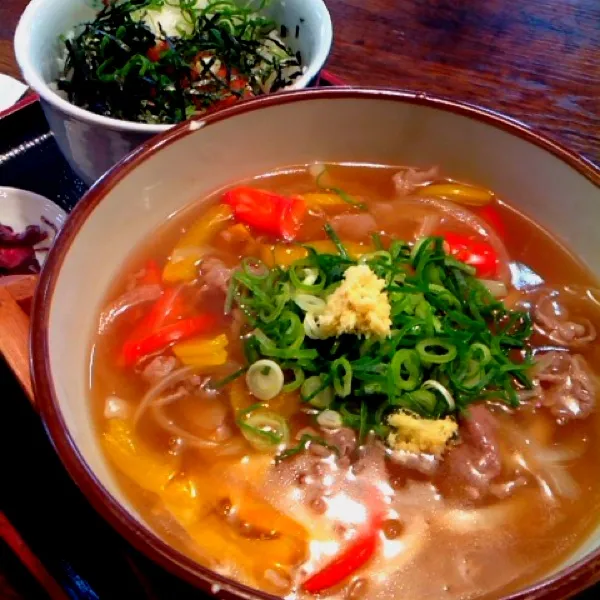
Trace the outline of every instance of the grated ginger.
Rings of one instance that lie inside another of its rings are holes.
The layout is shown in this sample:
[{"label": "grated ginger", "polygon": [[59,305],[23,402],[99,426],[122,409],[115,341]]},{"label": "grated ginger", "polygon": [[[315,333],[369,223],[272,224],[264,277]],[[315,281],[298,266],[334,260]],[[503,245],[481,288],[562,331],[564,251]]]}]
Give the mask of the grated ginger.
[{"label": "grated ginger", "polygon": [[426,419],[405,411],[400,411],[389,415],[388,424],[395,429],[388,437],[388,444],[393,450],[429,454],[440,456],[445,450],[450,440],[457,434],[458,426],[455,420],[449,417],[442,419]]},{"label": "grated ginger", "polygon": [[338,336],[342,334],[351,334],[384,337],[390,335],[391,325],[390,317],[391,309],[387,295],[383,290],[385,282],[381,279],[366,265],[350,266],[345,272],[344,281],[327,299],[327,304],[325,310],[319,317],[319,327],[324,337]]}]

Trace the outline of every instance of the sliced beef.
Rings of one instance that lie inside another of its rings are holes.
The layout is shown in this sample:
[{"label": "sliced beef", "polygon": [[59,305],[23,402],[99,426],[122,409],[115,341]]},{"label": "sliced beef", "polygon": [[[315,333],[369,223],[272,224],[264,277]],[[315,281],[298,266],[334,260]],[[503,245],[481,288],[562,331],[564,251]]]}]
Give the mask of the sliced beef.
[{"label": "sliced beef", "polygon": [[433,181],[439,177],[439,168],[435,166],[425,170],[426,169],[407,168],[400,171],[393,176],[393,180],[397,196],[404,196],[412,194],[419,186]]},{"label": "sliced beef", "polygon": [[209,290],[217,290],[226,293],[230,282],[232,270],[226,266],[224,262],[218,258],[214,257],[208,257],[200,263],[200,275],[204,288]]},{"label": "sliced beef", "polygon": [[390,454],[390,459],[393,463],[413,472],[411,475],[414,476],[414,472],[427,476],[433,475],[437,472],[442,458],[431,454],[427,454],[405,451],[395,451]]},{"label": "sliced beef", "polygon": [[500,476],[502,469],[499,447],[497,439],[497,427],[494,417],[484,405],[474,405],[469,408],[469,416],[461,420],[460,427],[460,442],[447,453],[442,466],[442,483],[445,477],[451,486],[462,486],[473,500],[478,500],[490,493],[490,487],[496,478]]},{"label": "sliced beef", "polygon": [[339,237],[343,239],[361,242],[369,238],[370,235],[378,230],[377,222],[371,214],[367,213],[359,213],[355,214],[346,214],[337,216],[331,219],[331,225]]},{"label": "sliced beef", "polygon": [[580,347],[596,340],[596,329],[588,319],[572,320],[568,310],[555,294],[546,294],[541,297],[534,306],[533,317],[537,330],[554,342],[563,346],[572,347]]},{"label": "sliced beef", "polygon": [[340,457],[348,456],[354,452],[357,446],[357,438],[355,432],[349,428],[344,427],[334,430],[323,429],[323,436],[329,445],[335,446],[338,449]]},{"label": "sliced beef", "polygon": [[178,363],[177,359],[173,356],[156,356],[149,361],[148,364],[143,367],[142,376],[149,384],[153,385],[171,373],[176,367]]},{"label": "sliced beef", "polygon": [[535,402],[540,406],[547,407],[556,418],[562,423],[575,419],[583,419],[589,416],[595,408],[595,400],[597,388],[597,383],[587,362],[582,355],[573,355],[567,352],[552,351],[538,357],[538,362],[534,373],[536,385],[534,391]]}]

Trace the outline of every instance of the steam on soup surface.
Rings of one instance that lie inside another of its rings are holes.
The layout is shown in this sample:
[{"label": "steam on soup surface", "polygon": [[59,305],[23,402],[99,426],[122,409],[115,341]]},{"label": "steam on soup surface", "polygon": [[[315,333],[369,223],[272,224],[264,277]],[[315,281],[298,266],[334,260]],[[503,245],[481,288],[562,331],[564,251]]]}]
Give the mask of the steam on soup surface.
[{"label": "steam on soup surface", "polygon": [[338,598],[496,598],[541,577],[577,548],[596,523],[600,493],[595,467],[600,447],[595,399],[600,356],[594,341],[599,314],[594,282],[583,268],[543,230],[485,190],[446,180],[434,170],[353,166],[309,167],[273,174],[216,194],[173,221],[131,260],[106,302],[94,346],[92,390],[101,443],[129,498],[168,541],[204,565],[276,595],[305,598],[319,593]]}]

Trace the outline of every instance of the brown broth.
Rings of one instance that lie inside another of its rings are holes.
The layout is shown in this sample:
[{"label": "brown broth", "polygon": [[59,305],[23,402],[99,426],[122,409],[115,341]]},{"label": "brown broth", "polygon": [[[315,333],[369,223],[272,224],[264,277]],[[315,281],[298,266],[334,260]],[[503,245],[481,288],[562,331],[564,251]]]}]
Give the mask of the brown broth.
[{"label": "brown broth", "polygon": [[[558,426],[547,411],[492,409],[500,425],[538,440],[540,444],[563,449],[575,455],[563,467],[577,484],[577,493],[572,499],[544,495],[543,488],[530,482],[507,498],[478,504],[458,495],[439,496],[429,478],[387,465],[393,480],[400,481],[392,503],[401,524],[399,538],[383,542],[383,552],[358,575],[368,581],[354,595],[366,599],[401,598],[496,598],[542,578],[579,547],[597,523],[600,510],[600,483],[594,471],[600,454],[600,424],[595,410],[589,418]],[[268,560],[277,541],[259,537],[248,541],[232,533],[227,543],[241,546],[228,560],[214,535],[228,527],[224,518],[225,482],[239,490],[247,489],[305,524],[312,519],[316,536],[332,535],[339,544],[341,537],[322,516],[309,516],[292,498],[296,480],[279,480],[268,469],[268,461],[244,443],[234,455],[215,458],[211,449],[178,448],[171,436],[149,419],[142,419],[134,437],[135,444],[146,445],[155,456],[174,463],[175,481],[186,481],[186,477],[199,477],[205,485],[197,488],[197,505],[192,508],[200,543],[192,543],[182,526],[170,517],[159,493],[144,491],[142,478],[136,483],[115,468],[124,492],[140,512],[167,541],[200,562],[247,583],[280,595],[309,596],[285,584],[287,570],[299,579],[304,555],[301,546],[280,545],[274,555],[288,565],[270,566],[270,577],[238,567],[246,548]],[[495,205],[506,227],[505,243],[512,260],[523,262],[544,279],[548,286],[577,286],[582,290],[599,287],[590,273],[549,234],[506,202]],[[91,390],[93,413],[100,437],[108,429],[104,411],[106,397],[117,396],[136,406],[149,386],[116,364],[121,346],[144,309],[132,309],[105,335],[95,338]],[[183,230],[207,208],[203,201],[201,210],[192,206],[168,224],[130,258],[106,299],[106,304],[124,292],[133,277],[151,257],[162,266]],[[360,166],[336,166],[329,173],[349,194],[383,202],[393,197],[392,169]],[[195,435],[201,435],[210,419],[218,419],[218,406],[194,403],[187,399],[181,405],[168,407],[168,416]],[[312,179],[303,169],[260,178],[260,187],[290,194],[318,191]],[[300,233],[300,241],[324,239],[322,215],[311,214]],[[580,350],[596,375],[600,375],[600,350],[595,343]],[[213,244],[227,264],[235,265],[240,259],[221,239]],[[235,430],[234,418],[228,403],[228,388],[214,401],[228,407],[223,427]],[[574,314],[584,314],[599,326],[596,316],[575,297],[570,307]],[[229,358],[243,363],[240,341],[229,336]],[[294,433],[310,424],[308,416],[296,414],[291,422]],[[501,436],[501,449],[507,456],[516,450],[506,436]],[[204,304],[201,309],[222,310],[222,297],[215,296],[212,306]],[[337,586],[327,596],[342,598],[347,592],[346,586]],[[401,226],[385,233],[402,239],[409,233]],[[503,512],[514,510],[513,516],[502,518]],[[216,496],[207,492],[212,488],[220,490]],[[364,476],[375,480],[375,471]],[[317,541],[312,547],[324,549]],[[302,476],[300,467],[293,475]]]}]

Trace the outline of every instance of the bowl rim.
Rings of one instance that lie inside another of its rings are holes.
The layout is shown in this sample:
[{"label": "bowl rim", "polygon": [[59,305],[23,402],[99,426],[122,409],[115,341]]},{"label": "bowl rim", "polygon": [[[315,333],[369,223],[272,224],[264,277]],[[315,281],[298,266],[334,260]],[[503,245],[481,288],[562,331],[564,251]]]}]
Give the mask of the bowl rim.
[{"label": "bowl rim", "polygon": [[[58,397],[51,374],[47,335],[53,293],[65,256],[83,224],[106,195],[133,170],[161,149],[196,131],[229,118],[274,106],[297,102],[340,99],[367,100],[388,100],[439,109],[464,116],[506,131],[549,152],[571,166],[600,189],[600,168],[558,143],[546,138],[522,123],[492,111],[468,104],[432,97],[426,94],[381,88],[323,88],[263,96],[190,122],[185,122],[146,142],[118,163],[91,188],[75,207],[50,252],[39,282],[34,300],[30,342],[32,382],[36,401],[47,432],[65,468],[97,512],[131,544],[168,571],[207,592],[226,598],[242,598],[250,600],[274,600],[275,596],[238,583],[201,565],[169,545],[151,530],[140,523],[122,507],[104,487],[78,450],[62,416]],[[532,600],[569,597],[600,580],[600,547],[574,564],[511,595],[502,600]]]},{"label": "bowl rim", "polygon": [[[69,117],[114,131],[152,135],[163,133],[180,124],[149,124],[103,116],[73,104],[54,91],[41,75],[38,66],[33,63],[29,50],[32,27],[32,23],[38,19],[37,13],[48,0],[31,0],[20,17],[14,36],[14,48],[16,59],[26,83],[39,95],[41,99]],[[318,75],[328,59],[333,42],[333,27],[330,13],[324,0],[308,0],[322,17],[322,25],[317,39],[315,56],[302,75],[280,92],[305,89]]]}]

